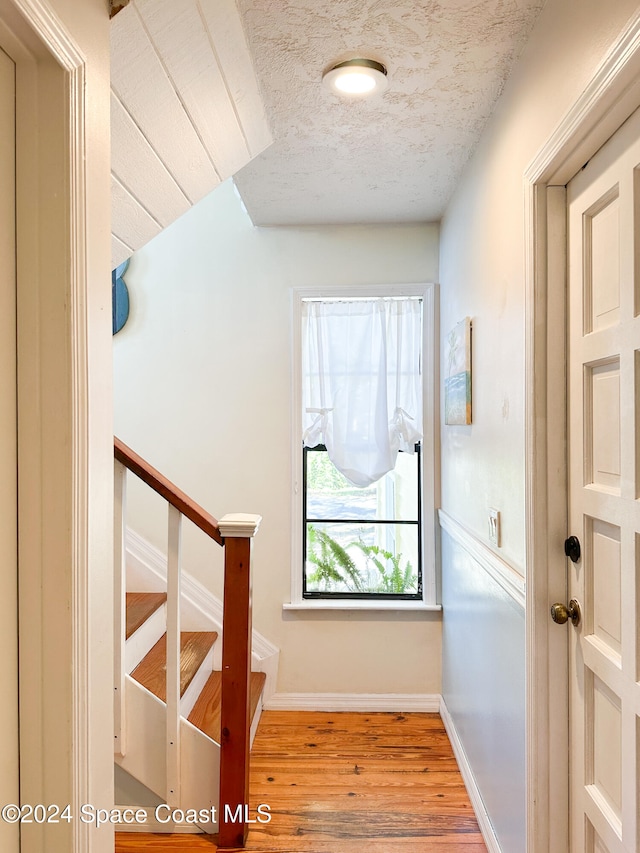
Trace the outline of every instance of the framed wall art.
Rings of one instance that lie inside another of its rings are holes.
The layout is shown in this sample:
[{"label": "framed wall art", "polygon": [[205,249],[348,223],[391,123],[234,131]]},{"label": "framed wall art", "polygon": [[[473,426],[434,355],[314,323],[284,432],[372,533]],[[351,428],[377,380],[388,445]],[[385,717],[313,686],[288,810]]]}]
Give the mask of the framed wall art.
[{"label": "framed wall art", "polygon": [[444,402],[445,416],[445,424],[452,425],[468,425],[472,423],[472,399],[471,395],[472,387],[471,360],[471,319],[467,317],[456,325],[447,336],[445,358],[445,398]]}]

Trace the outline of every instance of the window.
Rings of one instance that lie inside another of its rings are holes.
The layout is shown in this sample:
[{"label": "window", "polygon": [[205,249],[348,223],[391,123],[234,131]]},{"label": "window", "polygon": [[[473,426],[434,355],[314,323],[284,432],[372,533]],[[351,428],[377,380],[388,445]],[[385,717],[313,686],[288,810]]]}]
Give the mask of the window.
[{"label": "window", "polygon": [[304,449],[303,470],[304,495],[303,502],[303,553],[304,557],[303,598],[312,599],[352,597],[365,600],[374,598],[414,600],[422,600],[420,456],[418,443],[413,454],[402,452],[398,454],[394,469],[372,484],[362,487],[356,486],[337,470],[331,461],[324,445]]},{"label": "window", "polygon": [[[437,344],[434,334],[435,285],[411,285],[358,288],[295,289],[293,304],[293,388],[292,453],[293,489],[292,598],[284,609],[436,609],[435,548],[435,490],[437,475],[434,369]],[[318,303],[383,302],[386,308],[376,307],[376,318],[393,326],[383,345],[393,352],[380,359],[377,349],[356,330],[333,322],[334,310],[320,313],[329,317],[330,331],[314,332],[310,357],[308,321]],[[358,361],[349,360],[348,367],[326,353],[332,349],[331,333],[363,357]],[[419,366],[418,380],[406,364],[406,340],[412,339]],[[419,324],[402,325],[396,316],[406,311],[397,306],[410,303],[409,314],[420,308]],[[388,377],[369,394],[363,422],[362,389],[384,377],[383,360]],[[384,414],[370,412],[386,394],[388,406]],[[327,375],[317,366],[315,349],[330,366]],[[402,338],[402,349],[395,338]]]}]

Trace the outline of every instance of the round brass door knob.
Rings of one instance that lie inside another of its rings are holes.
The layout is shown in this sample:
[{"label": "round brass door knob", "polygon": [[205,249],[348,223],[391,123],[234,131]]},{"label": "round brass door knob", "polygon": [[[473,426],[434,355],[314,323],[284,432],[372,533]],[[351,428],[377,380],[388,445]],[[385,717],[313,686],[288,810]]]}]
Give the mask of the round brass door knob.
[{"label": "round brass door knob", "polygon": [[581,611],[580,606],[577,600],[573,599],[569,602],[568,607],[562,603],[554,603],[551,607],[551,616],[554,622],[558,624],[565,624],[569,619],[575,627],[580,623],[581,617]]}]

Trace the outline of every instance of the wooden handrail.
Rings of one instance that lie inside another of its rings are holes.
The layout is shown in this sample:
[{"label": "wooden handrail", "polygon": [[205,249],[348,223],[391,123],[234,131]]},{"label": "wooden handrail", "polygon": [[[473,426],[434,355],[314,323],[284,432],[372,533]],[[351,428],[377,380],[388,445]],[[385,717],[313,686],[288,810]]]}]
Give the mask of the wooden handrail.
[{"label": "wooden handrail", "polygon": [[116,437],[114,437],[114,455],[116,459],[166,500],[205,533],[219,544],[224,546],[224,539],[220,533],[218,521],[210,514],[147,462]]}]

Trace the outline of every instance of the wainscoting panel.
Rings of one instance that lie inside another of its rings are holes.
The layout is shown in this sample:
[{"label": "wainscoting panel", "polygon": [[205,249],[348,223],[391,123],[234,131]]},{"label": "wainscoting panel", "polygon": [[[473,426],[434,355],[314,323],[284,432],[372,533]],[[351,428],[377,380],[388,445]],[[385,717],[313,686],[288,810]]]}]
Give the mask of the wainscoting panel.
[{"label": "wainscoting panel", "polygon": [[450,518],[442,514],[443,694],[445,703],[502,853],[521,853],[526,847],[525,794],[525,634],[524,586],[517,573],[506,565],[492,550]]}]

